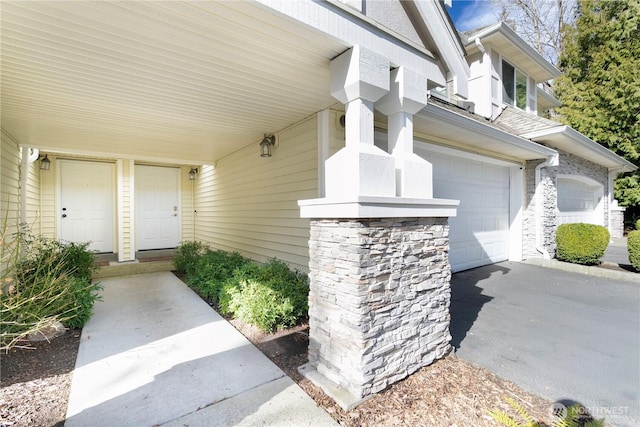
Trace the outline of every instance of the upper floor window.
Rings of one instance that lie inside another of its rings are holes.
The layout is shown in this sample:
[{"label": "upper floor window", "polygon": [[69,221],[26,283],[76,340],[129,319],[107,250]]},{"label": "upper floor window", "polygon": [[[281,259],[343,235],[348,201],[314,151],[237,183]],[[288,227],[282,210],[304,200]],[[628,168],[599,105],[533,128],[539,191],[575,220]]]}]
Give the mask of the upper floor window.
[{"label": "upper floor window", "polygon": [[518,70],[510,64],[503,60],[502,63],[502,74],[503,96],[503,102],[521,109],[526,110],[527,102],[527,76]]}]

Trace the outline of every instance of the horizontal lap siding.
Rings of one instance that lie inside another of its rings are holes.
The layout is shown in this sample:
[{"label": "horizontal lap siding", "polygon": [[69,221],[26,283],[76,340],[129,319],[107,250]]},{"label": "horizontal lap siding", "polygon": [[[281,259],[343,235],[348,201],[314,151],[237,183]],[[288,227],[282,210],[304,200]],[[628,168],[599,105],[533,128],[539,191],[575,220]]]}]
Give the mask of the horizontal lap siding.
[{"label": "horizontal lap siding", "polygon": [[42,217],[41,222],[42,235],[51,238],[57,238],[56,229],[56,220],[57,216],[56,203],[56,176],[58,164],[57,159],[55,155],[49,155],[48,157],[51,161],[50,171],[42,171],[40,180],[41,184],[40,192]]},{"label": "horizontal lap siding", "polygon": [[122,194],[117,196],[121,198],[122,208],[122,212],[118,212],[118,215],[121,215],[122,237],[122,259],[128,260],[133,259],[135,250],[132,246],[131,234],[133,229],[133,221],[131,213],[131,198],[132,190],[131,175],[133,162],[128,159],[123,161],[122,162],[122,176],[118,179],[122,179]]},{"label": "horizontal lap siding", "polygon": [[[2,222],[0,225],[0,232],[5,233],[8,240],[17,231],[20,220],[20,215],[19,211],[20,205],[20,164],[21,160],[19,143],[3,131],[1,135],[0,192],[0,206]],[[2,267],[4,271],[4,264]]]},{"label": "horizontal lap siding", "polygon": [[312,117],[278,135],[278,147],[273,148],[272,158],[260,158],[258,143],[253,144],[217,162],[215,167],[203,167],[196,185],[196,202],[195,239],[209,244],[212,248],[238,252],[257,261],[262,262],[274,257],[286,262],[295,268],[307,271],[308,258],[309,220],[300,218],[297,200],[317,197],[317,129],[316,118]]},{"label": "horizontal lap siding", "polygon": [[39,161],[34,161],[33,163],[29,164],[28,169],[26,192],[26,220],[31,229],[34,234],[41,234],[40,197],[40,176]]},{"label": "horizontal lap siding", "polygon": [[180,172],[181,192],[181,240],[185,241],[194,240],[193,191],[196,181],[192,181],[188,178],[191,167],[182,167]]}]

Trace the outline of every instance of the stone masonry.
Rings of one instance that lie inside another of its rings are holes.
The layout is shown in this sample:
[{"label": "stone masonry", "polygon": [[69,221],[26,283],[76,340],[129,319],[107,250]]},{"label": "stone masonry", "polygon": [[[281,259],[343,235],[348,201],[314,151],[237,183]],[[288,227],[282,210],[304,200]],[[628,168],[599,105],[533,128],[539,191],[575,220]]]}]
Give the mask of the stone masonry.
[{"label": "stone masonry", "polygon": [[624,214],[625,208],[616,206],[611,208],[609,214],[611,218],[611,237],[616,238],[622,238],[624,234]]},{"label": "stone masonry", "polygon": [[331,382],[350,393],[353,402],[360,401],[447,354],[450,349],[449,315],[451,274],[448,258],[448,223],[446,218],[370,218],[366,219],[311,219],[309,320],[310,326],[309,365]]},{"label": "stone masonry", "polygon": [[[581,176],[590,178],[602,185],[604,189],[604,198],[608,197],[607,174],[606,168],[559,149],[559,166],[546,167],[541,170],[541,186],[544,196],[543,213],[543,228],[542,245],[553,257],[555,253],[555,232],[558,224],[557,217],[557,175]],[[536,217],[535,178],[535,168],[542,160],[527,161],[526,168],[526,209],[524,219],[524,259],[540,256],[535,247]],[[605,204],[604,221],[602,225],[607,226],[609,212],[607,204]]]}]

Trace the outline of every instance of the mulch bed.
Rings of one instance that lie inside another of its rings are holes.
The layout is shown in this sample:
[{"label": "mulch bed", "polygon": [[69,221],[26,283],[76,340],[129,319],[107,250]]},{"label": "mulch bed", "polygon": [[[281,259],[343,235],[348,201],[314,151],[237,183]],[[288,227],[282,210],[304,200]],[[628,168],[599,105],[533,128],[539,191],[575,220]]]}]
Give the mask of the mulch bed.
[{"label": "mulch bed", "polygon": [[7,353],[0,353],[0,381],[1,385],[0,402],[0,426],[9,427],[63,426],[65,418],[71,383],[71,375],[74,368],[80,340],[81,330],[69,330],[63,335],[48,342],[30,343],[31,349],[13,349]]}]

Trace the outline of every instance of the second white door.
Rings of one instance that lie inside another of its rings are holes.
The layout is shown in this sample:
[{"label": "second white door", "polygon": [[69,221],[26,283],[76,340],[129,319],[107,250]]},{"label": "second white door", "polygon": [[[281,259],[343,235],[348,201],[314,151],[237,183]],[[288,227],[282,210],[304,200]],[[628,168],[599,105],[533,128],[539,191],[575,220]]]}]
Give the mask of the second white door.
[{"label": "second white door", "polygon": [[135,166],[135,198],[136,234],[137,250],[144,250],[174,248],[178,246],[180,239],[180,210],[179,195],[180,169],[176,168],[139,165]]}]

